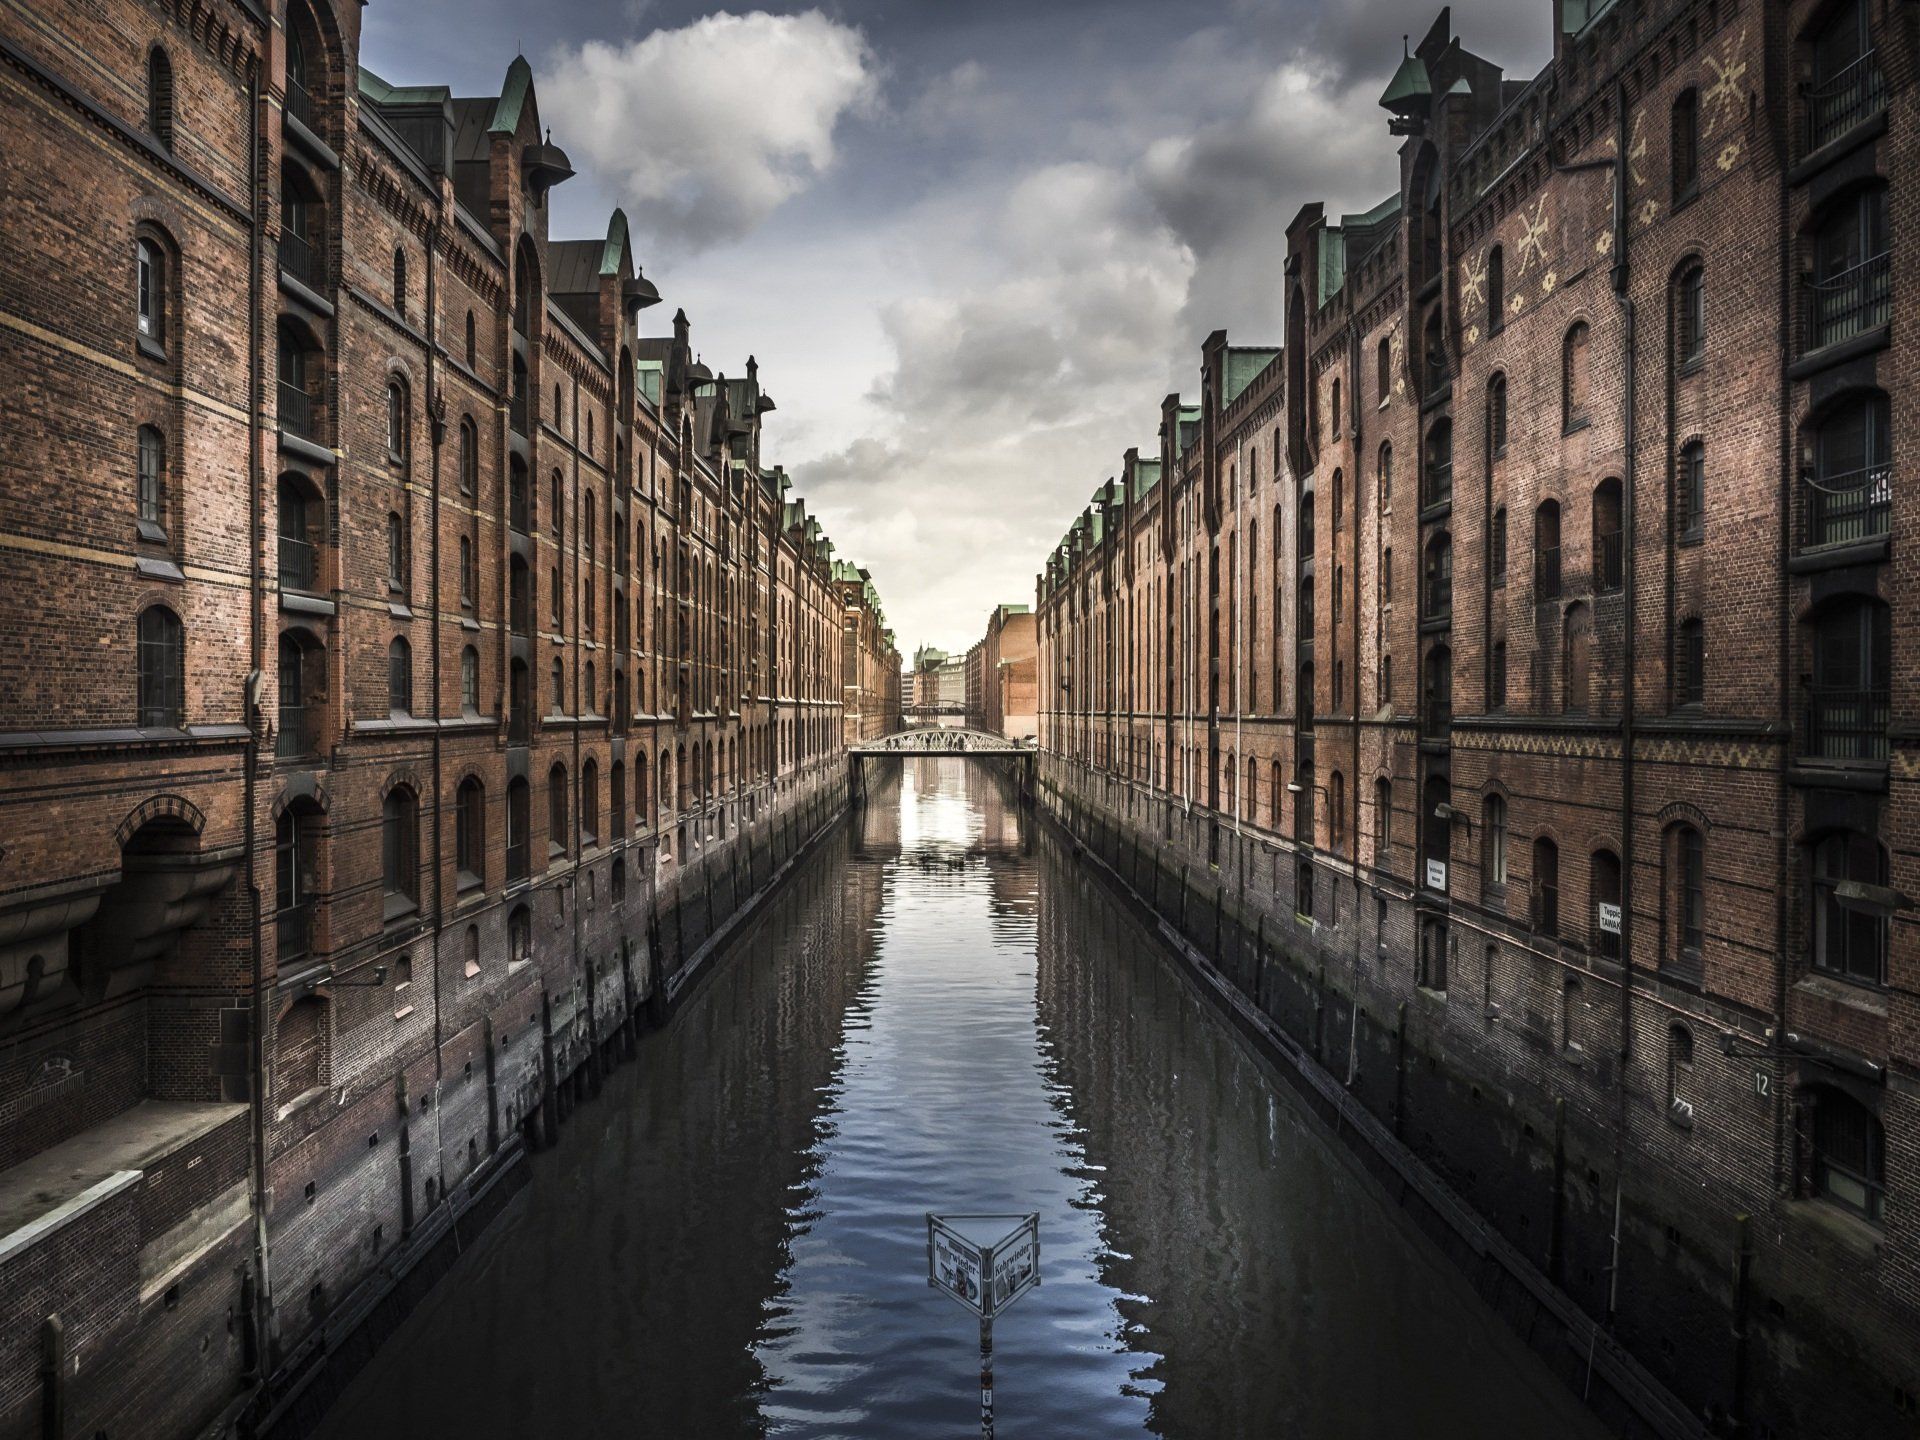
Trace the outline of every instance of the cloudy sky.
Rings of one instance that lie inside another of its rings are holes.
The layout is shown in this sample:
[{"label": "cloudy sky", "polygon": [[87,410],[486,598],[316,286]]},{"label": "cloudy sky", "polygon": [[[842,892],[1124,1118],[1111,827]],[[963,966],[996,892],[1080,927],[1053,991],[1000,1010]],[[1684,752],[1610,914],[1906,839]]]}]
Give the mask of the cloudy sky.
[{"label": "cloudy sky", "polygon": [[[543,118],[581,174],[554,193],[555,236],[600,235],[615,203],[634,222],[644,267],[666,299],[642,319],[663,334],[677,305],[690,315],[695,346],[714,369],[735,374],[751,352],[780,408],[769,420],[765,459],[785,464],[846,558],[870,567],[904,651],[924,642],[965,649],[997,602],[1032,602],[1035,573],[1078,509],[1130,445],[1153,447],[1161,396],[1196,384],[1199,340],[1218,327],[1245,345],[1279,340],[1283,228],[1302,203],[1364,209],[1392,189],[1397,163],[1376,99],[1401,54],[1400,35],[1423,33],[1439,9],[1431,0],[884,0],[724,8],[684,0],[376,0],[365,12],[364,63],[393,83],[450,83],[458,94],[492,94],[516,50],[534,64]],[[1548,53],[1550,0],[1471,0],[1454,11],[1463,41],[1519,76],[1533,75]]]}]

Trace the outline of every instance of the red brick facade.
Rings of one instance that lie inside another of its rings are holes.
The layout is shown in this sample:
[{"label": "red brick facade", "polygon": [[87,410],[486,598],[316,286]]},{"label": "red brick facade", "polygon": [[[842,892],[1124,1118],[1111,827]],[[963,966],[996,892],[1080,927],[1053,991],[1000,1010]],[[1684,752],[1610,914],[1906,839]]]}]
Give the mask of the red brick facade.
[{"label": "red brick facade", "polygon": [[[102,8],[8,6],[0,15],[1,349],[11,381],[0,497],[0,578],[14,659],[0,703],[0,1434],[31,1430],[57,1409],[68,1433],[153,1434],[200,1428],[320,1355],[528,1142],[544,1142],[575,1089],[674,992],[713,936],[844,800],[843,596],[833,582],[830,543],[759,447],[768,399],[751,358],[734,378],[696,364],[684,315],[650,338],[641,312],[660,297],[641,275],[622,214],[592,240],[551,238],[545,193],[572,173],[545,133],[524,59],[488,98],[392,86],[361,68],[355,0],[223,0],[195,7],[113,0]],[[873,634],[869,668],[898,676]]]},{"label": "red brick facade", "polygon": [[[1126,838],[1160,847],[1168,890],[1244,927],[1276,965],[1238,978],[1280,1021],[1297,982],[1316,1053],[1697,1414],[1776,1435],[1911,1434],[1920,1399],[1920,959],[1913,776],[1919,767],[1907,522],[1894,482],[1913,446],[1920,392],[1895,367],[1917,320],[1900,276],[1919,277],[1898,138],[1915,119],[1920,36],[1904,3],[1559,2],[1553,63],[1528,83],[1459,48],[1442,16],[1381,100],[1402,143],[1400,190],[1362,216],[1303,209],[1286,235],[1284,345],[1204,345],[1198,396],[1164,403],[1157,460],[1130,453],[1051,556],[1039,583],[1042,795],[1128,861]],[[1413,1046],[1428,1076],[1396,1087],[1368,1043]]]}]

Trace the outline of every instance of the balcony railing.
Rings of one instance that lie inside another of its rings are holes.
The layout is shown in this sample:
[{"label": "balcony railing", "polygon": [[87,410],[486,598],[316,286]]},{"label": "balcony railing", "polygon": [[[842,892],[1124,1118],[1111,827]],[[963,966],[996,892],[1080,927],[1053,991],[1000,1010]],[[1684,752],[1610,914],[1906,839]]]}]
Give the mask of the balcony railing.
[{"label": "balcony railing", "polygon": [[1808,329],[1810,348],[1816,349],[1841,342],[1890,323],[1891,309],[1891,254],[1884,251],[1826,280],[1807,281]]},{"label": "balcony railing", "polygon": [[1562,593],[1561,550],[1558,545],[1539,548],[1535,553],[1534,578],[1535,600],[1540,601],[1558,600]]},{"label": "balcony railing", "polygon": [[280,235],[280,270],[283,275],[289,275],[311,290],[320,285],[320,253],[313,248],[313,242],[304,236],[295,234],[290,230],[281,230]]},{"label": "balcony railing", "polygon": [[1807,549],[1850,544],[1885,536],[1890,533],[1891,497],[1891,466],[1880,465],[1842,474],[1822,476],[1809,471],[1802,476],[1802,547]]},{"label": "balcony railing", "polygon": [[275,751],[277,758],[290,759],[313,755],[319,752],[323,707],[320,703],[311,702],[303,704],[283,704],[279,707]]},{"label": "balcony railing", "polygon": [[310,902],[303,901],[279,910],[275,913],[278,958],[282,963],[306,956],[310,952],[312,937],[312,907]]},{"label": "balcony railing", "polygon": [[1442,463],[1429,463],[1425,468],[1425,482],[1426,490],[1424,502],[1428,507],[1450,501],[1451,497],[1451,479],[1452,465],[1450,461]]},{"label": "balcony railing", "polygon": [[1620,531],[1599,534],[1595,538],[1593,565],[1593,581],[1595,593],[1606,593],[1620,590],[1623,585],[1624,563],[1623,536]]},{"label": "balcony railing", "polygon": [[507,426],[517,435],[527,434],[527,397],[524,389],[507,402]]},{"label": "balcony railing", "polygon": [[278,419],[282,429],[304,438],[313,439],[313,402],[306,390],[282,380],[278,386]]},{"label": "balcony railing", "polygon": [[1807,150],[1812,152],[1849,131],[1884,103],[1884,90],[1874,51],[1869,50],[1824,84],[1807,89]]},{"label": "balcony railing", "polygon": [[285,111],[312,132],[317,133],[314,101],[311,94],[303,83],[289,76],[286,81],[285,92]]},{"label": "balcony railing", "polygon": [[1423,733],[1431,735],[1445,735],[1451,731],[1451,707],[1450,696],[1429,695],[1423,698],[1422,713],[1422,723]]},{"label": "balcony railing", "polygon": [[1884,761],[1888,756],[1887,732],[1890,719],[1890,693],[1884,689],[1850,689],[1831,687],[1814,687],[1808,696],[1804,752],[1809,758],[1838,761]]},{"label": "balcony railing", "polygon": [[281,534],[278,538],[278,572],[280,589],[307,591],[315,587],[317,576],[317,547],[302,537]]},{"label": "balcony railing", "polygon": [[1428,578],[1424,583],[1423,596],[1422,618],[1435,621],[1449,618],[1451,611],[1451,579]]}]

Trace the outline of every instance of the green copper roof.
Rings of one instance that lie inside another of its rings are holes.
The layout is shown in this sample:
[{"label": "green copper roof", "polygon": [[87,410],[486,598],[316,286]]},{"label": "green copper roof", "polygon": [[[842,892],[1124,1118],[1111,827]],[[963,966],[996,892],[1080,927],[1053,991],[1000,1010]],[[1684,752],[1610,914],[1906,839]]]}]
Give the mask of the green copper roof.
[{"label": "green copper roof", "polygon": [[611,216],[598,274],[604,276],[621,274],[622,262],[629,252],[630,246],[628,223],[622,209],[615,208]]},{"label": "green copper roof", "polygon": [[1276,348],[1228,348],[1222,372],[1220,401],[1223,408],[1231,405],[1281,352]]},{"label": "green copper roof", "polygon": [[394,87],[363,65],[358,72],[358,87],[361,94],[377,104],[391,106],[441,103],[449,99],[451,91],[445,86],[426,86]]},{"label": "green copper roof", "polygon": [[1432,93],[1431,84],[1425,62],[1416,56],[1408,55],[1400,64],[1378,103],[1384,108],[1395,110],[1403,108],[1411,102],[1419,102],[1430,98]]},{"label": "green copper roof", "polygon": [[532,70],[524,56],[517,56],[509,68],[502,91],[497,101],[489,128],[490,133],[513,133],[517,131],[522,111],[532,86]]},{"label": "green copper roof", "polygon": [[1133,500],[1138,501],[1151,491],[1161,478],[1161,462],[1156,458],[1139,458],[1134,461],[1129,480]]}]

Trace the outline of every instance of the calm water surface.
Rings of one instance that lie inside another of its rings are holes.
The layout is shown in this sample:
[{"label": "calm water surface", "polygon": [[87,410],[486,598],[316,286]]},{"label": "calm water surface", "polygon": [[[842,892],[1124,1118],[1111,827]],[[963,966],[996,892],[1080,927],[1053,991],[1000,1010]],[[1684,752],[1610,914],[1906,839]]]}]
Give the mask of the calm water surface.
[{"label": "calm water surface", "polygon": [[351,1387],[329,1419],[328,1440],[385,1436],[963,1436],[978,1433],[977,1324],[925,1282],[925,1211],[1039,1211],[1043,1282],[995,1324],[997,1436],[1339,1437],[1591,1437],[1598,1428],[1344,1159],[1179,977],[1157,946],[1046,834],[1026,836],[991,761],[908,759],[859,820],[826,841],[685,1006],[534,1164],[531,1183]]}]

